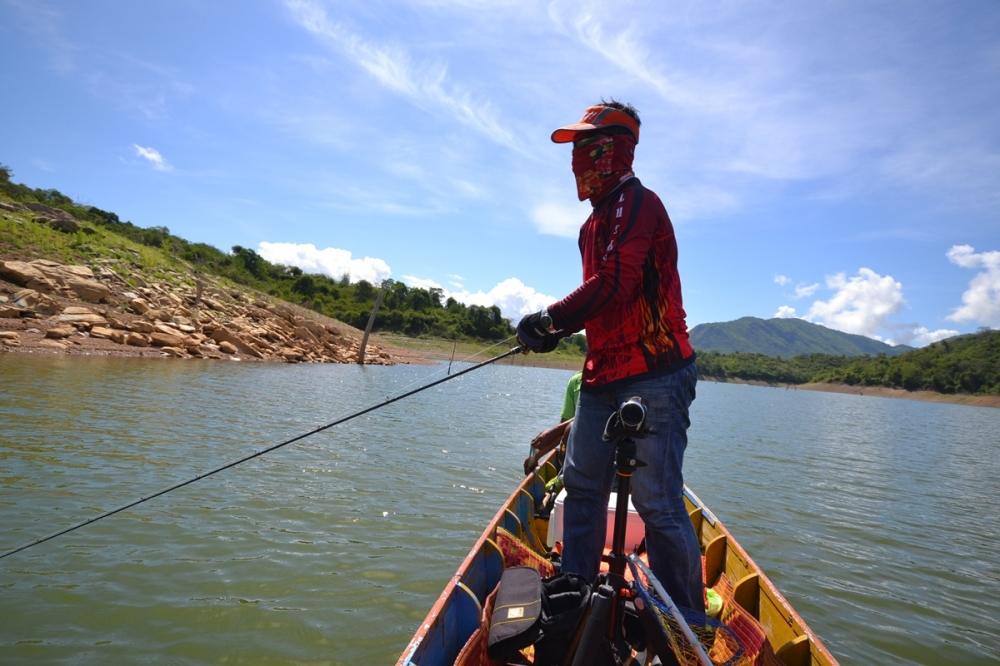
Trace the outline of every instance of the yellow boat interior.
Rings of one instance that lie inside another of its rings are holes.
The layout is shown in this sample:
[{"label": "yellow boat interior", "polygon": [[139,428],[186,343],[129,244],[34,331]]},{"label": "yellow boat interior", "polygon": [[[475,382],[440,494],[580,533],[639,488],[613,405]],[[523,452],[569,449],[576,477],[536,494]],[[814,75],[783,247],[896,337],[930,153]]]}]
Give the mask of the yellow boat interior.
[{"label": "yellow boat interior", "polygon": [[[546,500],[546,485],[559,474],[551,456],[534,472],[525,478],[492,519],[411,639],[399,660],[398,665],[497,664],[486,656],[486,641],[495,590],[506,567],[527,565],[537,569],[543,577],[556,571],[548,555],[559,544],[545,542],[551,537],[548,512],[535,512]],[[732,665],[745,664],[772,666],[830,666],[839,663],[727,529],[693,492],[685,487],[685,503],[700,544],[706,586],[717,594],[723,604],[717,618],[738,636],[746,651],[739,660],[710,652],[711,663]],[[520,655],[518,663],[532,663],[531,649]]]}]

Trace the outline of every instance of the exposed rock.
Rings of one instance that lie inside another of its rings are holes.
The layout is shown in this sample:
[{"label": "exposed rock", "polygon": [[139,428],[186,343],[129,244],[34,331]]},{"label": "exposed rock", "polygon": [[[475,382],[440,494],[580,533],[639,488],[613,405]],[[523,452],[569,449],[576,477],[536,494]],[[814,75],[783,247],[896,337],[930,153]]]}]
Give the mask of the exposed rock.
[{"label": "exposed rock", "polygon": [[130,301],[128,306],[130,310],[141,315],[141,314],[145,314],[150,311],[150,307],[143,298],[134,297]]},{"label": "exposed rock", "polygon": [[151,344],[149,338],[141,333],[137,333],[133,332],[126,335],[125,340],[126,345],[138,347],[147,347]]},{"label": "exposed rock", "polygon": [[52,298],[46,295],[32,289],[22,289],[14,294],[14,304],[20,307],[32,310],[38,313],[51,315],[59,312],[61,308]]},{"label": "exposed rock", "polygon": [[61,209],[52,207],[38,203],[27,203],[23,205],[24,209],[39,213],[52,218],[74,220],[73,216],[69,213]]},{"label": "exposed rock", "polygon": [[75,276],[71,276],[66,281],[66,285],[78,296],[85,301],[93,303],[105,303],[110,299],[111,293],[109,288],[96,280],[83,278]]},{"label": "exposed rock", "polygon": [[69,337],[75,333],[76,333],[76,329],[69,325],[59,325],[46,330],[45,337],[51,339],[61,339]]},{"label": "exposed rock", "polygon": [[38,342],[37,345],[43,348],[59,350],[65,350],[66,348],[65,344],[59,341],[52,339],[43,339]]},{"label": "exposed rock", "polygon": [[180,335],[167,333],[160,331],[156,331],[150,334],[150,341],[153,346],[164,347],[181,347],[184,343],[184,338]]},{"label": "exposed rock", "polygon": [[14,331],[0,331],[0,342],[4,343],[13,342],[19,342],[20,337],[18,332]]},{"label": "exposed rock", "polygon": [[[141,263],[129,259],[124,251],[120,258],[96,258],[91,266],[65,265],[47,259],[0,261],[0,278],[22,287],[18,291],[0,282],[0,313],[0,319],[55,315],[47,320],[49,348],[91,348],[103,353],[115,353],[114,344],[135,347],[155,346],[167,355],[183,357],[254,359],[294,362],[355,362],[358,347],[349,335],[300,307],[281,302],[272,303],[263,296],[223,287],[216,281],[166,270],[157,282],[143,279]],[[385,363],[392,359],[372,346],[367,356],[368,362]],[[32,328],[33,333],[20,340],[22,348],[36,346],[42,332]],[[35,212],[58,219],[72,215],[53,213],[44,205]],[[79,306],[81,301],[108,304],[102,309]],[[8,348],[16,344],[12,335],[0,338]],[[89,335],[73,335],[77,330],[89,331]],[[121,265],[121,275],[110,267]],[[22,324],[6,323],[8,328]]]},{"label": "exposed rock", "polygon": [[[174,357],[183,358],[187,356],[186,350],[177,347],[169,346],[164,346],[160,348],[160,351]],[[154,344],[155,346],[155,339]]]},{"label": "exposed rock", "polygon": [[58,231],[66,233],[75,233],[81,230],[80,225],[73,219],[52,218],[43,216],[34,219],[37,222],[44,223]]},{"label": "exposed rock", "polygon": [[263,355],[258,350],[231,331],[220,327],[208,333],[220,346],[220,350],[222,342],[228,342],[240,352],[260,358]]},{"label": "exposed rock", "polygon": [[62,322],[77,323],[81,323],[93,325],[104,325],[108,323],[106,318],[85,307],[71,306],[65,308],[61,314],[57,316],[57,320]]},{"label": "exposed rock", "polygon": [[30,262],[35,266],[41,268],[42,270],[53,269],[61,271],[64,267],[64,265],[58,262],[52,260],[46,259],[37,259]]},{"label": "exposed rock", "polygon": [[30,314],[30,311],[24,308],[8,305],[4,305],[0,304],[0,318],[19,318]]},{"label": "exposed rock", "polygon": [[128,325],[126,321],[118,317],[113,316],[109,313],[105,313],[105,317],[107,318],[108,322],[108,326],[112,328],[124,330],[128,330]]},{"label": "exposed rock", "polygon": [[298,339],[308,343],[313,343],[317,342],[317,338],[309,329],[304,326],[297,326],[294,330],[294,336]]},{"label": "exposed rock", "polygon": [[172,323],[166,323],[157,321],[153,324],[154,330],[171,335],[177,335],[178,331]]},{"label": "exposed rock", "polygon": [[56,265],[49,268],[57,268],[59,272],[85,279],[94,279],[95,277],[93,270],[87,266],[81,265]]},{"label": "exposed rock", "polygon": [[55,288],[55,283],[47,277],[37,266],[21,261],[0,261],[0,277],[21,286],[44,292],[48,292]]},{"label": "exposed rock", "polygon": [[286,361],[293,362],[300,361],[303,359],[304,355],[303,351],[299,349],[289,348],[285,347],[278,352]]}]

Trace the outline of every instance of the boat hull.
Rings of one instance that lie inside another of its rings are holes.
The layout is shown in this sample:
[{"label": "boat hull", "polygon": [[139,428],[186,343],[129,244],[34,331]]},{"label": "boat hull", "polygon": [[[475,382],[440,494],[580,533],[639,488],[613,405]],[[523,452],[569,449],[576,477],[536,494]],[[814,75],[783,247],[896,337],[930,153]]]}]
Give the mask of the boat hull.
[{"label": "boat hull", "polygon": [[[530,558],[528,563],[548,574],[545,541],[549,534],[549,519],[535,516],[535,506],[540,506],[545,492],[545,484],[558,473],[552,462],[547,460],[537,471],[524,479],[495,514],[419,626],[397,662],[397,666],[433,666],[454,664],[460,654],[465,655],[478,632],[484,631],[484,611],[505,567],[525,563],[518,558]],[[737,624],[748,640],[761,642],[755,648],[762,656],[754,662],[795,666],[832,666],[838,663],[821,641],[722,523],[691,490],[685,487],[685,502],[703,553],[706,585],[718,591],[725,601],[722,620]]]}]

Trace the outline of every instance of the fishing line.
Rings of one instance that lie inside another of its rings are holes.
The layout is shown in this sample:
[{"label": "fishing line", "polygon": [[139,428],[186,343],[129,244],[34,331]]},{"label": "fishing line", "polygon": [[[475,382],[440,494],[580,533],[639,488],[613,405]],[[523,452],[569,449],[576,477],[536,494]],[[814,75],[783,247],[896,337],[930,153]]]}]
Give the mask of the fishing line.
[{"label": "fishing line", "polygon": [[[516,335],[512,335],[480,350],[464,358],[458,360],[459,363],[466,363],[471,362],[475,359],[499,347],[507,345],[511,341],[516,339]],[[404,391],[417,384],[428,381],[430,378],[440,374],[450,375],[451,362],[447,371],[439,369],[414,378],[395,390],[400,391]]]},{"label": "fishing line", "polygon": [[246,456],[156,492],[77,524],[9,551],[0,554],[1,559],[69,533],[168,493],[298,441],[423,391],[523,351],[522,347],[517,346],[501,354],[460,371],[383,401],[309,431]]}]

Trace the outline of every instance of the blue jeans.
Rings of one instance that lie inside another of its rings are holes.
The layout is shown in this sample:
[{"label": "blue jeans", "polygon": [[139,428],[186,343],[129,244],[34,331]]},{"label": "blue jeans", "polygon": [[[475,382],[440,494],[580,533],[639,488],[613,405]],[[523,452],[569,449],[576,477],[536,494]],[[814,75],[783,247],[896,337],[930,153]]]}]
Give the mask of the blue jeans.
[{"label": "blue jeans", "polygon": [[694,363],[671,374],[623,382],[603,392],[582,391],[571,434],[564,469],[564,482],[567,493],[564,516],[562,569],[592,580],[597,574],[606,536],[606,512],[614,474],[614,447],[601,439],[607,419],[623,402],[633,396],[643,397],[647,407],[647,422],[654,432],[636,440],[638,458],[647,464],[634,472],[631,481],[632,501],[645,524],[647,551],[652,571],[677,605],[701,611],[704,607],[701,559],[698,542],[684,505],[682,466],[689,424],[689,406],[695,397],[696,369]]}]

